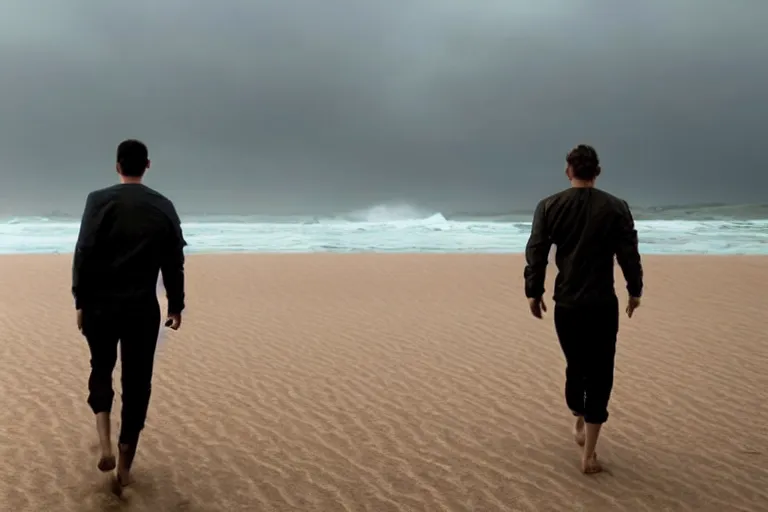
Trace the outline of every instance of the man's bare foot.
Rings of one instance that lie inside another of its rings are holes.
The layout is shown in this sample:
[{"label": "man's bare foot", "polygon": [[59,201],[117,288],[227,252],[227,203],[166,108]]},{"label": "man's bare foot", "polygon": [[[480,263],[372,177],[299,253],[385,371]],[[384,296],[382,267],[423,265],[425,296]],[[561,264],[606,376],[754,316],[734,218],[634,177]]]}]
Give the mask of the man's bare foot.
[{"label": "man's bare foot", "polygon": [[131,482],[130,469],[127,469],[119,464],[114,478],[112,482],[112,492],[117,496],[121,496],[124,488],[128,486]]},{"label": "man's bare foot", "polygon": [[594,474],[602,472],[603,470],[602,466],[597,459],[597,455],[593,452],[591,456],[582,460],[582,472],[585,474]]},{"label": "man's bare foot", "polygon": [[116,457],[112,453],[108,454],[102,454],[99,460],[97,465],[98,469],[102,472],[108,472],[114,470],[116,467]]},{"label": "man's bare foot", "polygon": [[118,472],[115,476],[112,481],[111,488],[112,493],[119,497],[122,496],[124,488],[128,485],[129,482],[124,481]]},{"label": "man's bare foot", "polygon": [[573,433],[574,439],[577,444],[582,447],[585,445],[586,439],[585,424],[583,416],[579,416],[574,426]]},{"label": "man's bare foot", "polygon": [[109,412],[101,412],[96,414],[96,427],[101,451],[101,455],[97,465],[98,469],[103,472],[113,471],[116,466],[116,459],[112,451],[111,436],[111,424]]},{"label": "man's bare foot", "polygon": [[124,487],[128,486],[131,482],[130,470],[136,453],[136,445],[131,445],[119,444],[119,460],[117,464],[117,469],[116,476],[112,485],[112,492],[119,496],[121,495]]}]

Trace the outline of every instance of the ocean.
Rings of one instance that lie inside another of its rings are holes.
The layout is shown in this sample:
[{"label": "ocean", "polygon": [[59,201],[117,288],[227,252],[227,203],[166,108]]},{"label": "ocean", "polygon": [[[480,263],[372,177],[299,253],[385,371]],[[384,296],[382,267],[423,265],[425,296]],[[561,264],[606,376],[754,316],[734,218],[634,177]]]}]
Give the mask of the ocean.
[{"label": "ocean", "polygon": [[[520,212],[486,215],[432,213],[405,205],[386,205],[338,216],[324,217],[299,216],[289,217],[201,215],[181,215],[188,253],[257,252],[409,252],[518,253],[523,251],[530,231],[531,212]],[[768,205],[695,205],[634,209],[641,250],[644,254],[768,254]],[[79,219],[62,215],[0,218],[0,254],[49,253],[72,253],[78,232]]]}]

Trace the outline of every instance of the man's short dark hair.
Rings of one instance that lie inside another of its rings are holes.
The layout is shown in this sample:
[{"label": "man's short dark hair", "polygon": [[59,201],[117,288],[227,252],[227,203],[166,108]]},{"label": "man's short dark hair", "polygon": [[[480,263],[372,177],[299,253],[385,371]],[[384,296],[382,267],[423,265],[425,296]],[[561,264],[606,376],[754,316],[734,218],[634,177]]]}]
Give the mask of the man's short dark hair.
[{"label": "man's short dark hair", "polygon": [[567,164],[571,167],[573,177],[582,180],[591,181],[600,175],[601,171],[599,158],[597,152],[592,146],[581,144],[571,150],[566,157]]},{"label": "man's short dark hair", "polygon": [[146,145],[140,141],[133,139],[128,139],[119,144],[117,150],[117,163],[120,164],[121,172],[124,176],[131,177],[142,177],[146,171],[148,163],[148,150]]}]

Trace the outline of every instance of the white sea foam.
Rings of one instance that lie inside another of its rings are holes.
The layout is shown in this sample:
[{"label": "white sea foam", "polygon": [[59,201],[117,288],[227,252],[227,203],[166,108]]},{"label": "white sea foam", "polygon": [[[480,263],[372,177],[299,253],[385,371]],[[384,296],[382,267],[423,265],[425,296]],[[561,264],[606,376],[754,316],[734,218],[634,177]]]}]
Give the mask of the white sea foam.
[{"label": "white sea foam", "polygon": [[[441,213],[425,211],[403,205],[376,207],[337,218],[316,220],[312,222],[297,220],[289,222],[228,216],[225,221],[212,218],[188,218],[183,224],[189,252],[355,252],[362,251],[395,252],[523,252],[530,230],[530,222],[449,221]],[[729,221],[725,220],[642,220],[636,222],[643,253],[768,254],[768,220]],[[0,221],[0,253],[68,253],[73,251],[79,228],[78,222],[38,218],[17,218]]]}]

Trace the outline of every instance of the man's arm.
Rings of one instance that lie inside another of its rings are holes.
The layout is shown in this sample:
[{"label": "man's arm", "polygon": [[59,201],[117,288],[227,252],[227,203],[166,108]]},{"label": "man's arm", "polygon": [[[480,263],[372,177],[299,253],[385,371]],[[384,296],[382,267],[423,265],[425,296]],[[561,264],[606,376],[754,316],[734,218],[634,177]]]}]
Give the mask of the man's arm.
[{"label": "man's arm", "polygon": [[161,271],[168,302],[168,315],[179,315],[185,307],[185,279],[184,270],[185,258],[183,250],[186,245],[183,235],[180,220],[175,209],[171,203],[168,213],[170,224],[169,238],[166,245],[162,260]]},{"label": "man's arm", "polygon": [[527,264],[524,271],[525,285],[525,293],[527,298],[540,299],[543,295],[545,290],[544,287],[549,254],[552,244],[546,220],[546,205],[545,201],[541,201],[536,208],[534,215],[530,237],[527,243],[525,254]]},{"label": "man's arm", "polygon": [[92,192],[87,196],[85,206],[81,221],[78,238],[74,251],[72,273],[72,293],[74,297],[76,309],[81,310],[83,299],[89,291],[91,284],[89,280],[89,273],[92,262],[92,255],[100,222],[100,217],[97,205],[96,193]]},{"label": "man's arm", "polygon": [[627,283],[627,290],[630,297],[641,298],[643,287],[643,270],[638,245],[638,237],[631,211],[627,203],[623,201],[623,210],[619,219],[617,237],[616,258]]}]

